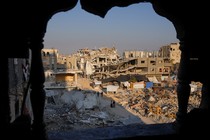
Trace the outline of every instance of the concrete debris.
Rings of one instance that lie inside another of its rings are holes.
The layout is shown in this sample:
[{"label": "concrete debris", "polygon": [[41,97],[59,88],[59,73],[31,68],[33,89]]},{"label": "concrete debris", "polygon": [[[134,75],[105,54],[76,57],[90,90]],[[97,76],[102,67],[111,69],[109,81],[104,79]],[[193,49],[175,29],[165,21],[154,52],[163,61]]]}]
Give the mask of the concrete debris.
[{"label": "concrete debris", "polygon": [[[76,129],[83,129],[90,128],[111,126],[126,125],[134,123],[144,123],[148,124],[155,123],[167,123],[175,121],[177,109],[177,97],[174,85],[166,88],[155,89],[155,90],[151,88],[147,89],[145,88],[136,90],[119,88],[116,92],[103,92],[105,94],[99,94],[99,90],[101,93],[103,90],[98,88],[97,91],[84,89],[67,91],[65,90],[56,91],[52,91],[57,93],[55,94],[50,91],[47,97],[45,113],[45,118],[47,125],[47,130],[58,130],[56,131],[64,130],[66,131]],[[189,101],[189,111],[194,108],[198,107],[201,99],[201,85],[197,84],[198,86],[196,91],[192,92]],[[116,105],[115,107],[110,107],[111,101],[115,101]]]},{"label": "concrete debris", "polygon": [[[124,112],[122,107],[117,106],[114,108],[110,108],[110,99],[101,95],[100,93],[98,96],[97,92],[91,91],[93,92],[87,91],[79,91],[75,90],[69,91],[61,90],[60,93],[60,99],[56,98],[52,98],[57,101],[52,102],[48,102],[50,97],[48,96],[46,100],[45,115],[45,121],[47,125],[47,129],[50,130],[61,131],[65,130],[66,131],[76,129],[81,129],[99,127],[112,126],[129,124],[130,123],[141,123],[143,122],[139,119],[140,120],[135,119],[129,120],[129,121],[124,118],[128,118],[129,115],[133,115],[129,112]],[[58,96],[55,94],[51,94],[52,96],[54,95]]]}]

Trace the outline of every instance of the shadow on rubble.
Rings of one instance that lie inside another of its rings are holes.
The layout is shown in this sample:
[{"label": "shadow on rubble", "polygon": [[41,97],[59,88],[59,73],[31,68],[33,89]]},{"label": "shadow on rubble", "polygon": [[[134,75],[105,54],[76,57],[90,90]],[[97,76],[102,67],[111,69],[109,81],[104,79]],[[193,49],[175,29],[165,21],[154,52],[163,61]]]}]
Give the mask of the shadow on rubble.
[{"label": "shadow on rubble", "polygon": [[188,112],[187,120],[185,124],[184,128],[181,133],[177,133],[174,123],[151,124],[134,124],[126,126],[116,126],[112,127],[98,128],[83,130],[78,130],[67,132],[58,133],[54,132],[50,132],[48,133],[49,137],[49,140],[54,140],[75,139],[85,140],[89,139],[93,140],[100,139],[111,139],[115,140],[122,139],[138,139],[147,140],[157,138],[161,138],[162,140],[167,139],[171,139],[184,138],[188,137],[189,138],[205,138],[209,136],[208,132],[209,130],[209,111],[207,110],[193,109],[189,114]]},{"label": "shadow on rubble", "polygon": [[[145,140],[157,138],[162,138],[162,140],[166,139],[170,139],[185,138],[185,137],[192,138],[205,138],[209,136],[209,110],[194,109],[189,112],[185,124],[179,133],[176,131],[174,123],[151,124],[133,124],[125,126],[118,126],[98,128],[86,129],[81,130],[63,131],[58,132],[58,131],[47,131],[48,140],[59,140],[74,139],[85,140],[89,139],[93,140],[104,139],[111,140],[111,139],[115,140],[122,139],[140,139]],[[30,128],[29,119],[26,115],[26,117],[18,118],[21,120],[17,120],[10,126],[12,126],[9,132],[9,139],[13,139],[12,138],[25,140],[26,139],[33,139]]]}]

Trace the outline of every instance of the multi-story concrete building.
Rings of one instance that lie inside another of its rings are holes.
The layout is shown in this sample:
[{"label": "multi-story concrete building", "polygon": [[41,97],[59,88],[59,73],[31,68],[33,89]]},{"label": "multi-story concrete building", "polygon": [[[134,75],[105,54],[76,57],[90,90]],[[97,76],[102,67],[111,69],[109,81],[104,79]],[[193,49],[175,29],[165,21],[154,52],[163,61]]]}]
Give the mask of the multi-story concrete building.
[{"label": "multi-story concrete building", "polygon": [[148,76],[169,76],[170,74],[171,69],[172,65],[170,61],[161,57],[153,57],[149,58],[137,58],[137,67],[140,71],[139,72],[143,74],[146,74]]},{"label": "multi-story concrete building", "polygon": [[93,77],[104,78],[118,76],[122,74],[140,74],[148,76],[146,77],[155,76],[160,78],[163,77],[168,77],[170,74],[172,65],[170,61],[161,57],[148,57],[140,58],[142,57],[138,57],[136,58],[130,58],[122,61],[117,64],[113,65],[111,65],[103,66],[97,69],[93,76]]},{"label": "multi-story concrete building", "polygon": [[102,67],[110,65],[118,64],[120,60],[120,57],[118,53],[117,52],[116,48],[112,47],[113,48],[103,47],[102,48],[96,49],[90,49],[84,48],[86,49],[81,49],[75,54],[73,55],[77,56],[78,60],[77,62],[79,66],[79,69],[84,71],[85,76],[89,76],[95,73],[96,70],[101,68]]},{"label": "multi-story concrete building", "polygon": [[[80,49],[77,53],[70,55],[58,55],[58,52],[55,56],[59,56],[55,58],[50,56],[49,49],[45,53],[49,59],[55,59],[57,63],[56,64],[57,71],[64,71],[68,69],[79,70],[83,71],[84,76],[90,76],[97,78],[104,78],[109,77],[114,75],[127,74],[140,74],[148,76],[153,76],[160,77],[169,76],[171,72],[174,63],[178,63],[180,59],[180,55],[178,47],[179,43],[172,43],[169,45],[161,47],[160,51],[150,51],[152,52],[144,51],[125,51],[123,54],[123,60],[121,60],[119,55],[117,54],[117,50],[114,48],[103,48],[95,49],[91,50],[86,48],[84,49]],[[52,64],[49,62],[53,62],[53,60],[48,60],[49,64]],[[52,51],[54,55],[56,51],[55,52],[52,48],[51,53]]]},{"label": "multi-story concrete building", "polygon": [[145,51],[124,51],[123,54],[123,59],[138,58],[136,57],[145,58],[152,57],[156,57],[160,54],[159,53],[158,51],[151,51],[153,52]]},{"label": "multi-story concrete building", "polygon": [[169,58],[173,65],[174,64],[180,63],[181,52],[179,48],[180,44],[179,46],[179,43],[171,43],[171,44],[164,46],[163,46],[159,49],[159,53],[161,57],[168,59]]},{"label": "multi-story concrete building", "polygon": [[60,70],[67,70],[65,69],[77,70],[78,69],[77,62],[77,57],[73,55],[59,55],[57,62],[57,69]]},{"label": "multi-story concrete building", "polygon": [[78,72],[77,61],[77,57],[76,57],[73,55],[65,55],[59,54],[57,49],[43,49],[42,52],[42,56],[43,64],[45,72],[45,89],[51,89],[56,88],[54,89],[61,88],[68,88],[75,87],[77,82],[77,74],[81,74],[83,72],[79,71]]},{"label": "multi-story concrete building", "polygon": [[58,55],[58,50],[53,48],[51,49],[42,49],[42,56],[43,66],[45,71],[47,70],[51,70],[56,71],[57,69],[57,61],[59,54]]},{"label": "multi-story concrete building", "polygon": [[[121,73],[128,74],[136,74],[134,73],[142,74],[148,76],[154,76],[158,77],[169,76],[172,68],[172,64],[170,60],[170,56],[162,57],[159,51],[154,51],[150,52],[146,51],[125,51],[123,54],[123,61],[122,61],[115,67],[111,66],[108,68],[101,68],[101,72],[113,74],[123,74]],[[171,45],[172,47],[174,46],[172,45]]]}]

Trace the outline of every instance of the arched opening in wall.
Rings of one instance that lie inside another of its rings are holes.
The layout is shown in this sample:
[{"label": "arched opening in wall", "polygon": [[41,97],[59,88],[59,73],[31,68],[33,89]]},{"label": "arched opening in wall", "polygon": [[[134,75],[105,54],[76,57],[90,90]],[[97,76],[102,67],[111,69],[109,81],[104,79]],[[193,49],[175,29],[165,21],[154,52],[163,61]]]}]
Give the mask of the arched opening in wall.
[{"label": "arched opening in wall", "polygon": [[[175,90],[176,74],[176,69],[174,70],[174,64],[169,60],[181,58],[170,58],[170,47],[178,43],[173,25],[166,19],[157,15],[150,4],[138,4],[123,8],[112,8],[104,19],[81,10],[80,5],[65,13],[55,14],[49,22],[45,39],[45,48],[57,48],[59,53],[57,60],[68,60],[63,58],[70,57],[75,58],[74,69],[67,70],[62,68],[63,61],[57,62],[56,67],[60,69],[54,73],[64,73],[59,75],[50,83],[46,83],[47,98],[52,99],[46,101],[45,116],[48,130],[68,130],[92,128],[111,126],[123,126],[131,124],[140,123],[150,124],[153,123],[165,123],[174,121],[177,108],[176,94]],[[130,78],[134,74],[146,76],[146,80]],[[124,79],[116,78],[121,75],[129,75],[128,79]],[[74,72],[74,75],[67,75]],[[67,81],[71,81],[70,85]]]}]

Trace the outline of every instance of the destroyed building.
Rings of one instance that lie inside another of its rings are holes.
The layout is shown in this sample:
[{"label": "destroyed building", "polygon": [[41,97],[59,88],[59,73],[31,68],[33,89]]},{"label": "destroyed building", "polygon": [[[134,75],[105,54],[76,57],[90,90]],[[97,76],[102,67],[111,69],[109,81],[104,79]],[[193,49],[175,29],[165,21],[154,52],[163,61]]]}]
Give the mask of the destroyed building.
[{"label": "destroyed building", "polygon": [[169,59],[172,63],[173,64],[181,63],[180,62],[181,56],[181,52],[179,48],[180,46],[180,44],[178,43],[170,43],[170,44],[160,47],[159,51],[159,55],[162,57],[167,59],[168,57]]},{"label": "destroyed building", "polygon": [[[25,3],[14,1],[6,1],[5,5],[10,8],[10,12],[3,12],[3,28],[8,30],[3,30],[3,38],[1,40],[9,44],[5,48],[5,56],[0,57],[2,61],[1,74],[1,78],[0,82],[2,87],[1,102],[1,123],[2,137],[7,137],[14,136],[21,139],[25,137],[22,133],[30,135],[30,138],[41,139],[47,139],[43,120],[44,98],[43,85],[44,81],[43,68],[41,61],[41,50],[43,47],[43,43],[44,33],[46,32],[47,22],[55,13],[62,11],[67,11],[71,9],[76,5],[77,1],[73,0],[68,3],[65,1],[31,1],[32,3],[24,1]],[[196,3],[190,3],[188,2],[184,3],[180,1],[150,1],[156,13],[166,18],[172,22],[177,32],[177,38],[181,41],[182,55],[181,62],[197,62],[196,64],[189,67],[186,67],[185,63],[180,67],[180,70],[182,81],[178,84],[182,86],[178,92],[182,91],[183,92],[189,93],[189,85],[186,89],[185,83],[189,84],[189,81],[194,80],[204,80],[209,83],[208,75],[209,69],[207,68],[200,70],[200,67],[204,67],[203,62],[208,61],[208,52],[205,48],[208,44],[205,40],[208,36],[202,36],[203,31],[208,31],[209,25],[206,19],[209,15],[208,8],[204,8],[205,3],[198,2]],[[32,84],[32,105],[35,111],[33,112],[36,117],[33,123],[29,125],[29,131],[18,131],[20,126],[12,131],[16,131],[21,132],[21,137],[16,133],[12,132],[10,126],[11,126],[10,122],[8,95],[9,85],[8,58],[26,58],[26,54],[29,48],[32,50],[32,68],[31,72]],[[132,4],[141,2],[136,0],[108,1],[80,0],[83,9],[89,12],[105,17],[106,13],[113,7],[116,6],[125,7]],[[203,136],[209,136],[207,131],[209,126],[209,110],[205,113],[195,113],[199,120],[192,115],[186,114],[193,118],[190,118],[185,119],[189,123],[183,132],[188,134],[185,136],[199,136],[200,139]],[[120,131],[114,134],[126,132],[126,135],[119,135],[123,138],[128,138],[129,135],[132,138],[140,137],[146,138],[143,135],[138,133],[140,129],[135,131],[132,127],[132,132],[128,131]],[[162,129],[157,133],[153,133],[157,125],[152,125],[150,133],[146,137],[152,136],[160,138],[162,133],[165,127],[158,127]],[[92,134],[92,138],[96,138],[96,134],[100,134],[101,128],[100,131],[95,131]],[[82,136],[86,137],[85,133],[78,131],[76,136]],[[174,138],[173,136],[165,137],[166,133],[165,132],[164,138]],[[18,17],[19,20],[15,20],[10,17]],[[56,139],[55,135],[51,134],[51,138]],[[184,74],[189,73],[189,77],[186,78]],[[209,84],[205,86],[209,92]],[[105,134],[100,138],[108,138]],[[200,10],[194,10],[199,6]],[[192,69],[195,66],[199,66],[198,68]],[[187,56],[192,53],[192,57]],[[72,138],[70,134],[67,138]],[[111,137],[116,139],[115,135]],[[185,100],[180,99],[185,103]]]},{"label": "destroyed building", "polygon": [[[64,55],[55,53],[54,49],[43,49],[45,52],[43,58],[43,63],[45,68],[49,66],[52,70],[52,66],[58,68],[53,70],[60,71],[68,69],[75,70],[79,70],[83,71],[83,76],[94,79],[103,79],[116,76],[130,74],[140,74],[145,75],[148,77],[155,76],[159,78],[163,77],[163,76],[167,78],[174,70],[174,63],[178,64],[180,56],[180,50],[178,49],[179,43],[172,43],[166,46],[162,46],[159,51],[148,52],[146,51],[125,51],[121,59],[120,55],[117,53],[117,49],[113,47],[113,48],[104,47],[97,49],[90,49],[86,48],[78,50],[77,52],[70,55]],[[51,63],[57,62],[55,65]],[[52,51],[54,53],[48,53]]]},{"label": "destroyed building", "polygon": [[[169,60],[169,58],[167,59],[162,57],[158,57],[158,56],[154,54],[150,54],[150,56],[148,52],[140,52],[139,55],[132,55],[133,53],[136,54],[139,52],[132,51],[130,51],[124,52],[124,57],[125,58],[118,63],[113,65],[109,65],[101,66],[100,68],[96,69],[96,71],[93,76],[101,79],[116,76],[114,75],[129,74],[140,74],[148,76],[155,76],[159,77],[164,76],[168,77],[170,75],[171,71],[172,64]],[[147,55],[142,55],[142,54],[146,54]]]},{"label": "destroyed building", "polygon": [[29,80],[30,66],[29,59],[23,58],[10,58],[9,60],[8,58],[9,80],[9,89],[10,107],[11,111],[10,112],[11,120],[9,121],[13,122],[18,116],[20,116],[22,108],[23,100],[26,93],[27,84]]}]

